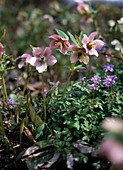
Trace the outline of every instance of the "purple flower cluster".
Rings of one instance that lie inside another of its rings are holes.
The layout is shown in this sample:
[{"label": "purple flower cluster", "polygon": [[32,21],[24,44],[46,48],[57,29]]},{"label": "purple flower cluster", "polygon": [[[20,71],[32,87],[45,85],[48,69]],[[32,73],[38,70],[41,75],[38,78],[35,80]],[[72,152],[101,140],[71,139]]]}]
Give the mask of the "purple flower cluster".
[{"label": "purple flower cluster", "polygon": [[107,63],[108,64],[103,66],[103,69],[106,73],[108,71],[113,72],[114,71],[113,66],[114,68],[114,65]]},{"label": "purple flower cluster", "polygon": [[97,49],[96,48],[97,52],[103,52],[101,51],[106,50],[105,46],[101,47],[103,48]]},{"label": "purple flower cluster", "polygon": [[105,85],[106,87],[113,86],[111,85],[115,83],[115,79],[118,77],[113,76],[109,76],[107,75],[103,81],[105,81]]}]

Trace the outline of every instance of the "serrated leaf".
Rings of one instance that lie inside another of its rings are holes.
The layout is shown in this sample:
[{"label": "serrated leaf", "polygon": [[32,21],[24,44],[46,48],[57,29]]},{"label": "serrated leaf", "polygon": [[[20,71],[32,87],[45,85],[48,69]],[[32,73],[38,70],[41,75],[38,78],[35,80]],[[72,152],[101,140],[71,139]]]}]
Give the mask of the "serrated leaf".
[{"label": "serrated leaf", "polygon": [[71,39],[74,44],[78,45],[78,43],[77,43],[75,38],[69,31],[68,33]]},{"label": "serrated leaf", "polygon": [[65,39],[69,40],[69,37],[66,35],[68,34],[66,34],[62,31],[58,29],[56,29],[56,31],[60,37],[64,38]]}]

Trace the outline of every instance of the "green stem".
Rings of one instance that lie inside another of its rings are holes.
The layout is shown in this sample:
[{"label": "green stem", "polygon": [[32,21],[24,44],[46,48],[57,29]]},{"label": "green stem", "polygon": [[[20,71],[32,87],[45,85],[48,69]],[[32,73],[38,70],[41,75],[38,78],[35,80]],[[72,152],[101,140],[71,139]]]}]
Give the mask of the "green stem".
[{"label": "green stem", "polygon": [[99,33],[99,29],[98,24],[96,18],[94,18],[94,24],[97,32]]},{"label": "green stem", "polygon": [[17,113],[16,116],[16,121],[18,125],[19,121],[19,116],[21,108],[23,102],[23,98],[25,94],[26,89],[32,75],[32,73],[29,78],[25,80],[27,81],[25,82],[22,94],[20,102],[19,109],[16,113]]},{"label": "green stem", "polygon": [[44,122],[46,122],[46,105],[45,101],[44,88],[44,73],[42,73],[42,86],[43,98],[43,103],[44,115]]},{"label": "green stem", "polygon": [[69,72],[67,81],[62,95],[61,100],[62,101],[64,97],[66,91],[71,77],[72,72],[74,71],[74,67],[76,63],[75,63],[73,64],[72,64],[70,72]]},{"label": "green stem", "polygon": [[7,107],[9,113],[12,120],[13,122],[14,120],[14,119],[11,112],[10,111],[9,105],[7,92],[4,78],[3,73],[1,73],[2,82],[3,86],[3,95],[4,95],[6,99]]}]

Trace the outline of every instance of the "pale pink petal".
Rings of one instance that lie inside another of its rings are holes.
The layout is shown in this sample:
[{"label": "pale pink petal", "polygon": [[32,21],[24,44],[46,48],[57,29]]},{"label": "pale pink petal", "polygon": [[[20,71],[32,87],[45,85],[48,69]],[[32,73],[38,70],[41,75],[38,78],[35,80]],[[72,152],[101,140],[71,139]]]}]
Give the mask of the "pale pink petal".
[{"label": "pale pink petal", "polygon": [[88,64],[89,60],[89,57],[86,55],[81,55],[79,59],[79,61],[85,63],[83,64]]},{"label": "pale pink petal", "polygon": [[99,32],[92,32],[89,36],[89,41],[92,41],[94,38],[98,33]]},{"label": "pale pink petal", "polygon": [[96,44],[94,48],[96,49],[100,49],[106,44],[101,40],[94,40],[93,42]]},{"label": "pale pink petal", "polygon": [[73,63],[77,62],[78,58],[78,54],[79,53],[76,52],[72,53],[72,54],[70,58],[71,63]]},{"label": "pale pink petal", "polygon": [[83,45],[83,47],[86,51],[87,54],[89,51],[87,47],[87,45]]},{"label": "pale pink petal", "polygon": [[61,37],[59,35],[55,34],[48,37],[51,38],[58,40],[56,39],[61,39]]},{"label": "pale pink petal", "polygon": [[51,41],[49,46],[51,47],[49,48],[56,48],[58,47],[54,44],[56,44],[56,40],[53,40]]},{"label": "pale pink petal", "polygon": [[90,51],[89,49],[89,55],[94,55],[98,57],[98,53],[93,47]]},{"label": "pale pink petal", "polygon": [[0,44],[0,56],[4,55],[3,54],[3,46],[1,42]]},{"label": "pale pink petal", "polygon": [[29,63],[29,62],[32,57],[31,55],[28,55],[25,62],[28,63]]},{"label": "pale pink petal", "polygon": [[35,65],[37,58],[38,57],[32,57],[29,61],[29,63],[33,66],[37,66]]},{"label": "pale pink petal", "polygon": [[33,53],[34,57],[38,57],[43,54],[43,52],[41,48],[39,47],[33,47]]},{"label": "pale pink petal", "polygon": [[82,44],[84,45],[88,43],[89,41],[89,39],[86,34],[82,35],[84,36],[82,39]]},{"label": "pale pink petal", "polygon": [[40,73],[44,72],[47,68],[47,63],[46,62],[41,65],[42,66],[36,67],[36,70]]},{"label": "pale pink petal", "polygon": [[49,48],[51,47],[47,47],[44,49],[43,56],[47,57],[51,55],[52,53],[51,49]]},{"label": "pale pink petal", "polygon": [[61,50],[64,55],[68,52],[68,47],[64,45],[64,46],[61,47]]},{"label": "pale pink petal", "polygon": [[18,68],[21,69],[24,65],[24,61],[22,61],[18,64]]},{"label": "pale pink petal", "polygon": [[78,51],[78,46],[74,44],[73,44],[68,47],[69,51]]},{"label": "pale pink petal", "polygon": [[47,64],[50,65],[54,65],[57,61],[57,60],[54,56],[51,56],[47,57]]}]

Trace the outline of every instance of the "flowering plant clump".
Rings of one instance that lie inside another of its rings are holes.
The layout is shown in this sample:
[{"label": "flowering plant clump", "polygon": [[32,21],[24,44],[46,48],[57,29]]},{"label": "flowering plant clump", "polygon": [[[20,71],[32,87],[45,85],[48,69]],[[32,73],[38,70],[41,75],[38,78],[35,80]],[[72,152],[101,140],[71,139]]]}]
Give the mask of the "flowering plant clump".
[{"label": "flowering plant clump", "polygon": [[97,84],[101,81],[101,77],[97,76],[95,76],[91,78],[92,81]]},{"label": "flowering plant clump", "polygon": [[106,63],[108,64],[103,66],[103,69],[106,73],[108,71],[113,72],[114,71],[113,67],[115,66],[112,64]]},{"label": "flowering plant clump", "polygon": [[106,87],[113,86],[111,85],[115,83],[115,79],[118,77],[113,76],[109,76],[107,75],[103,81],[105,81],[105,85]]}]

